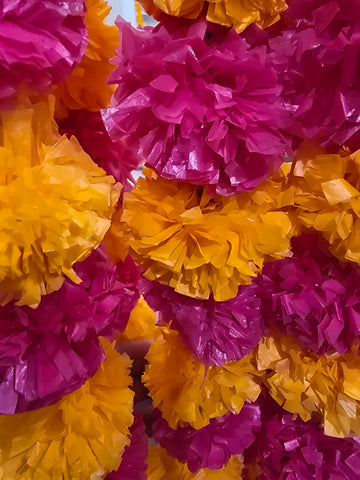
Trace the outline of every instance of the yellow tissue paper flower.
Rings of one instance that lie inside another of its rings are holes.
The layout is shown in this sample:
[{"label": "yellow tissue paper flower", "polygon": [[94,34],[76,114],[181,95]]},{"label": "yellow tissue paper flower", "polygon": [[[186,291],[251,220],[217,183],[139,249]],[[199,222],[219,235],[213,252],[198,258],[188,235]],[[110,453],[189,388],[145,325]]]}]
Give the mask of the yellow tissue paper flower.
[{"label": "yellow tissue paper flower", "polygon": [[352,154],[325,154],[306,150],[297,158],[292,172],[289,176],[289,185],[295,189],[295,213],[299,221],[304,227],[320,231],[330,245],[330,250],[337,258],[354,262],[360,264],[360,150]]},{"label": "yellow tissue paper flower", "polygon": [[90,111],[97,111],[108,106],[115,87],[107,84],[110,73],[114,70],[115,65],[110,64],[109,60],[115,56],[115,50],[119,45],[119,34],[116,25],[107,25],[105,20],[112,8],[103,0],[85,0],[87,11],[85,15],[85,22],[88,32],[89,42],[83,59],[77,67],[73,70],[72,74],[64,84],[56,87],[55,92],[57,99],[57,109],[56,114],[57,118],[62,118],[67,116],[67,112],[66,108],[73,110],[84,109]]},{"label": "yellow tissue paper flower", "polygon": [[166,451],[160,447],[149,444],[149,450],[147,462],[148,468],[146,473],[149,480],[241,480],[242,474],[243,464],[239,456],[234,455],[223,468],[218,470],[200,469],[196,474],[189,471],[186,464],[183,464],[174,458],[168,455]]},{"label": "yellow tissue paper flower", "polygon": [[142,296],[141,296],[136,306],[132,311],[125,331],[117,336],[117,341],[139,341],[152,340],[160,335],[160,328],[156,326],[155,314],[148,305]]},{"label": "yellow tissue paper flower", "polygon": [[155,407],[160,409],[163,417],[174,430],[181,424],[188,423],[198,430],[208,424],[211,418],[222,416],[229,412],[236,414],[239,413],[245,401],[256,401],[261,389],[256,381],[257,372],[251,361],[252,357],[248,355],[241,360],[227,363],[222,367],[214,366],[205,367],[202,363],[196,360],[180,341],[178,332],[165,328],[161,331],[163,335],[153,342],[146,357],[148,362],[143,376],[143,380],[150,393]]},{"label": "yellow tissue paper flower", "polygon": [[148,13],[156,18],[163,12],[170,15],[183,17],[191,19],[195,19],[200,16],[203,10],[206,12],[206,18],[208,21],[235,28],[238,33],[242,32],[249,24],[256,23],[263,28],[270,26],[280,19],[280,13],[287,9],[286,0],[182,0],[140,0],[140,1]]},{"label": "yellow tissue paper flower", "polygon": [[145,177],[138,180],[133,191],[125,194],[121,220],[125,225],[129,241],[130,253],[138,264],[143,267],[145,277],[169,285],[181,294],[206,300],[212,294],[217,301],[229,300],[237,295],[239,285],[250,283],[252,278],[261,273],[264,262],[290,256],[290,239],[294,232],[295,228],[288,214],[281,210],[282,206],[294,203],[291,189],[283,192],[283,173],[277,173],[254,190],[231,197],[217,195],[211,199],[204,188],[185,183],[164,179],[146,169]]},{"label": "yellow tissue paper flower", "polygon": [[103,345],[107,357],[95,375],[91,378],[79,389],[67,395],[58,403],[41,409],[19,414],[0,416],[0,480],[46,480],[53,479],[76,480],[103,479],[108,472],[118,468],[123,450],[129,443],[129,429],[132,424],[133,393],[128,386],[131,384],[130,371],[131,362],[126,355],[122,356],[115,351],[109,342],[104,340]]},{"label": "yellow tissue paper flower", "polygon": [[85,259],[101,242],[110,225],[111,216],[119,196],[120,187],[114,184],[114,179],[97,166],[81,148],[77,141],[59,135],[53,117],[53,99],[49,98],[32,104],[29,100],[12,111],[0,113],[0,304],[3,305],[12,299],[19,300],[18,304],[36,306],[42,296],[60,288],[66,276],[75,282],[80,282],[72,267],[74,263]]},{"label": "yellow tissue paper flower", "polygon": [[352,350],[342,355],[337,353],[321,356],[299,345],[292,337],[277,335],[266,337],[259,345],[256,353],[258,370],[266,372],[266,378],[264,382],[271,395],[285,410],[298,415],[305,421],[315,418],[321,420],[324,428],[325,434],[336,437],[360,436],[360,388],[359,384],[360,372],[360,365],[359,346],[355,345]]}]

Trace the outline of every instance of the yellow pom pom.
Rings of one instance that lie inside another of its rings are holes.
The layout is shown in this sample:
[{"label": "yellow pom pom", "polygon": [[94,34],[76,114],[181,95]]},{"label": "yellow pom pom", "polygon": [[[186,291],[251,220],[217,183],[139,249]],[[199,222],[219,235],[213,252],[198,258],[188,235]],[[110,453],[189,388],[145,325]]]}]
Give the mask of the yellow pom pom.
[{"label": "yellow pom pom", "polygon": [[140,298],[136,306],[132,311],[125,331],[117,336],[117,341],[138,341],[153,340],[160,334],[160,330],[155,323],[155,315],[142,296]]},{"label": "yellow pom pom", "polygon": [[87,29],[89,38],[89,42],[83,59],[77,67],[73,70],[72,74],[66,83],[56,88],[55,93],[58,101],[56,116],[60,118],[67,116],[66,108],[74,110],[85,109],[89,111],[97,111],[108,106],[115,87],[106,83],[110,74],[115,67],[108,61],[115,56],[115,50],[119,45],[119,36],[117,27],[113,25],[106,25],[105,20],[111,9],[105,0],[86,0],[87,13],[85,15],[85,22]]},{"label": "yellow pom pom", "polygon": [[251,357],[247,356],[241,360],[227,363],[224,367],[210,366],[206,369],[204,365],[195,359],[180,341],[178,333],[164,328],[163,336],[158,338],[150,347],[147,357],[148,362],[143,379],[152,397],[154,406],[161,410],[163,417],[174,430],[179,425],[187,422],[198,430],[208,424],[212,418],[224,415],[230,411],[235,414],[239,413],[246,400],[255,401],[260,393],[260,388],[256,380],[257,371],[251,362]]},{"label": "yellow pom pom", "polygon": [[182,0],[140,0],[142,4],[148,13],[156,18],[159,18],[160,13],[164,12],[170,15],[179,16],[191,19],[197,18],[202,12],[204,8],[207,14],[207,20],[227,26],[233,26],[238,33],[242,32],[249,24],[256,23],[263,28],[267,27],[280,20],[280,13],[287,9],[286,0]]},{"label": "yellow pom pom", "polygon": [[298,345],[296,341],[289,337],[275,335],[265,338],[257,348],[257,361],[259,370],[267,371],[265,384],[273,397],[285,410],[298,415],[305,421],[320,417],[324,426],[324,430],[327,435],[338,437],[345,437],[360,435],[360,389],[358,380],[360,376],[360,360],[358,346],[354,346],[352,350],[342,355],[336,354],[320,356]]},{"label": "yellow pom pom", "polygon": [[20,305],[35,305],[39,303],[40,296],[61,288],[64,274],[76,283],[80,281],[72,268],[75,262],[85,259],[92,250],[99,245],[110,225],[110,219],[119,195],[120,186],[114,186],[114,179],[106,174],[83,151],[75,139],[68,140],[65,136],[59,137],[53,117],[53,100],[47,99],[33,104],[19,105],[14,111],[1,113],[0,121],[0,305],[17,298]]},{"label": "yellow pom pom", "polygon": [[216,301],[229,300],[237,295],[239,285],[250,283],[252,278],[259,274],[265,261],[282,258],[290,255],[290,238],[294,232],[294,227],[287,213],[280,211],[281,207],[293,202],[290,190],[285,193],[282,189],[283,174],[278,173],[251,192],[231,197],[216,196],[210,199],[205,189],[190,184],[167,180],[157,176],[148,170],[145,178],[140,178],[132,192],[125,194],[123,214],[121,220],[130,228],[129,235],[130,252],[138,263],[145,269],[144,274],[148,279],[169,285],[182,294],[207,300],[212,293]]},{"label": "yellow pom pom", "polygon": [[295,198],[296,213],[303,226],[320,231],[329,243],[331,251],[338,259],[352,261],[360,264],[360,150],[351,155],[339,154],[315,154],[310,151],[303,152],[296,161],[292,174],[289,178],[289,182],[296,189]]},{"label": "yellow pom pom", "polygon": [[168,455],[166,451],[160,447],[156,447],[149,445],[147,477],[150,480],[241,480],[242,469],[243,465],[242,462],[238,456],[232,456],[226,466],[219,470],[200,469],[196,474],[190,472],[185,464],[183,464]]},{"label": "yellow pom pom", "polygon": [[95,375],[86,382],[79,390],[67,395],[56,404],[37,410],[20,414],[0,416],[0,479],[5,480],[41,480],[58,479],[77,480],[102,479],[107,472],[118,468],[123,450],[129,442],[129,428],[132,424],[133,393],[129,387],[131,382],[129,372],[131,363],[126,355],[120,356],[107,341],[102,341],[107,357]]}]

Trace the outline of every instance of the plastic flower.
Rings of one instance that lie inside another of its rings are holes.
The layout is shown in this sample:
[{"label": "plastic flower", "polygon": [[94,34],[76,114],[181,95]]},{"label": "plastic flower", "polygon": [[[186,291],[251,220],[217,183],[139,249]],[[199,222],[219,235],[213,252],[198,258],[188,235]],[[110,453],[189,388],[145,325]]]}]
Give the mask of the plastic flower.
[{"label": "plastic flower", "polygon": [[131,254],[144,271],[145,278],[169,285],[182,294],[206,300],[212,294],[216,301],[223,301],[237,296],[239,284],[247,284],[251,282],[251,278],[259,274],[265,261],[272,260],[290,255],[290,244],[289,239],[294,233],[294,227],[287,213],[280,211],[282,205],[293,202],[292,197],[282,191],[282,177],[277,177],[265,182],[254,191],[233,197],[217,196],[211,199],[204,189],[187,184],[166,180],[147,170],[146,177],[139,179],[134,190],[124,196],[124,212],[121,218],[129,240]]},{"label": "plastic flower", "polygon": [[100,247],[84,261],[75,265],[75,272],[82,279],[82,283],[76,285],[69,280],[65,281],[61,289],[43,298],[37,309],[15,306],[13,302],[0,309],[0,414],[11,414],[45,406],[58,400],[64,395],[78,388],[95,373],[104,358],[98,335],[114,336],[116,332],[125,329],[131,310],[136,303],[138,296],[137,289],[126,283],[117,273],[116,266],[110,262],[104,251],[104,247]]},{"label": "plastic flower", "polygon": [[125,447],[122,457],[120,466],[117,470],[110,473],[106,476],[105,480],[123,480],[127,479],[136,480],[146,480],[146,462],[148,455],[148,441],[146,436],[144,423],[140,415],[134,412],[134,422],[130,429],[130,444]]},{"label": "plastic flower", "polygon": [[268,263],[264,266],[262,275],[256,280],[257,286],[256,295],[261,299],[263,319],[266,325],[275,325],[280,332],[294,337],[304,346],[320,354],[336,352],[343,353],[349,350],[360,336],[360,291],[359,287],[360,279],[360,269],[354,265],[341,263],[329,253],[327,244],[320,236],[309,235],[291,239],[294,257],[274,262]]},{"label": "plastic flower", "polygon": [[84,20],[84,0],[51,0],[43,1],[33,0],[21,1],[3,0],[0,5],[0,110],[13,108],[16,100],[16,93],[22,85],[29,87],[32,91],[43,92],[49,89],[52,85],[64,82],[83,55],[87,44],[87,35]]},{"label": "plastic flower", "polygon": [[260,392],[260,388],[256,381],[257,372],[252,364],[249,356],[237,362],[229,362],[223,367],[217,367],[211,366],[206,369],[203,364],[195,360],[191,353],[181,344],[177,332],[164,329],[163,335],[152,343],[146,357],[148,361],[143,379],[146,386],[149,390],[154,406],[160,410],[163,417],[174,430],[186,422],[197,429],[207,426],[212,418],[224,415],[230,411],[235,414],[240,412],[246,400],[255,401]]},{"label": "plastic flower", "polygon": [[56,89],[57,107],[57,117],[61,118],[66,116],[66,108],[73,110],[80,110],[84,109],[89,111],[96,112],[101,108],[107,107],[114,90],[107,82],[109,76],[114,67],[109,61],[115,54],[115,50],[119,44],[118,29],[113,25],[107,25],[105,20],[111,9],[105,0],[86,0],[86,7],[85,22],[89,38],[89,43],[86,49],[84,57],[81,62],[73,71],[71,76],[65,83]]},{"label": "plastic flower", "polygon": [[270,394],[286,411],[299,415],[303,421],[308,421],[312,418],[320,419],[326,435],[337,437],[348,437],[360,434],[360,394],[358,380],[360,373],[359,345],[355,345],[351,351],[342,355],[336,354],[320,356],[302,347],[292,337],[273,335],[264,339],[257,348],[257,366],[259,373],[266,372],[266,376],[263,380]]},{"label": "plastic flower", "polygon": [[155,314],[146,302],[141,296],[137,304],[131,312],[129,320],[127,325],[125,331],[117,336],[117,341],[141,341],[152,340],[158,336],[161,330],[155,325]]},{"label": "plastic flower", "polygon": [[14,111],[1,113],[0,134],[1,139],[0,154],[0,303],[4,304],[13,299],[19,300],[20,305],[38,305],[41,296],[60,288],[66,276],[77,284],[80,280],[73,269],[75,263],[86,258],[101,242],[110,225],[110,219],[119,195],[119,187],[114,185],[114,180],[95,164],[74,139],[59,136],[53,119],[52,100],[48,99],[34,103],[28,102],[24,105],[19,105]]},{"label": "plastic flower", "polygon": [[119,84],[109,107],[102,112],[106,127],[112,140],[122,140],[132,147],[136,153],[142,156],[147,165],[163,177],[206,186],[211,194],[231,195],[241,191],[249,191],[270,175],[273,170],[278,170],[289,152],[288,141],[281,135],[281,129],[288,127],[289,116],[280,97],[281,89],[274,68],[268,63],[265,49],[249,49],[247,42],[233,31],[201,20],[196,22],[176,21],[170,18],[153,29],[134,29],[124,21],[118,20],[121,38],[117,69],[111,74],[109,82]]},{"label": "plastic flower", "polygon": [[251,447],[246,451],[245,460],[245,472],[249,463],[256,464],[260,472],[256,480],[265,480],[279,478],[295,478],[299,480],[319,479],[330,480],[337,478],[344,480],[353,480],[357,478],[360,459],[360,447],[359,438],[340,439],[325,435],[316,423],[310,422],[304,422],[298,418],[294,419],[292,415],[283,410],[267,398],[263,402],[262,413],[262,427]]},{"label": "plastic flower", "polygon": [[237,456],[233,456],[227,464],[226,466],[218,470],[201,469],[198,473],[194,474],[189,471],[186,465],[182,464],[175,459],[168,455],[164,449],[150,445],[149,446],[147,477],[150,480],[219,480],[240,480],[243,467],[241,460]]},{"label": "plastic flower", "polygon": [[172,15],[193,19],[197,18],[205,9],[208,21],[234,27],[238,33],[242,32],[247,26],[254,22],[264,28],[274,23],[280,18],[279,14],[287,8],[287,3],[283,0],[207,0],[139,0],[150,15],[158,17],[161,12]]},{"label": "plastic flower", "polygon": [[311,150],[302,152],[297,158],[292,173],[289,177],[289,182],[295,189],[295,213],[299,222],[308,229],[312,229],[321,232],[330,245],[330,250],[338,259],[360,263],[360,150],[350,155],[340,154],[335,155],[317,154]]},{"label": "plastic flower", "polygon": [[252,284],[239,287],[237,297],[224,302],[216,302],[212,297],[208,300],[198,300],[177,293],[171,288],[154,281],[144,279],[140,287],[141,291],[149,304],[158,314],[157,325],[164,325],[172,324],[170,328],[179,331],[182,339],[196,359],[207,365],[223,365],[229,361],[241,359],[252,351],[259,342],[264,332],[263,319],[260,310],[260,301],[256,294],[256,286]]},{"label": "plastic flower", "polygon": [[122,184],[124,191],[128,191],[132,189],[134,185],[134,180],[131,172],[139,166],[139,159],[134,155],[132,150],[121,141],[112,141],[109,136],[105,128],[100,112],[91,112],[83,110],[75,110],[68,113],[67,119],[62,120],[58,120],[59,129],[61,134],[66,134],[68,137],[75,136],[84,150],[92,159],[95,162],[109,174]]},{"label": "plastic flower", "polygon": [[15,415],[0,415],[0,429],[3,433],[0,437],[0,459],[2,479],[9,480],[21,477],[22,480],[47,480],[51,478],[69,478],[83,480],[101,478],[108,472],[118,468],[123,450],[128,443],[129,429],[133,421],[132,409],[133,405],[133,393],[129,387],[131,382],[129,372],[131,363],[127,356],[120,356],[105,340],[103,343],[107,357],[97,372],[79,389],[67,395],[56,404],[41,409]]},{"label": "plastic flower", "polygon": [[[360,78],[360,40],[359,36],[360,0],[343,1],[339,0],[294,0],[289,3],[289,8],[284,14],[284,24],[286,28],[282,29],[280,34],[270,32],[270,40],[266,42],[269,54],[279,75],[279,82],[283,87],[282,96],[291,113],[293,122],[288,132],[298,140],[311,139],[336,152],[338,147],[349,142],[352,136],[360,131],[360,104],[359,100]],[[359,136],[352,149],[360,148]]]},{"label": "plastic flower", "polygon": [[157,411],[157,418],[152,426],[154,439],[162,447],[166,449],[167,453],[181,462],[186,464],[191,472],[195,472],[202,468],[208,468],[212,470],[222,469],[228,462],[232,455],[238,455],[243,453],[244,449],[249,447],[255,438],[255,433],[260,429],[261,419],[259,406],[245,403],[239,414],[235,415],[229,413],[222,417],[213,418],[208,425],[198,430],[190,426],[179,427],[175,430],[171,429],[167,423]]}]

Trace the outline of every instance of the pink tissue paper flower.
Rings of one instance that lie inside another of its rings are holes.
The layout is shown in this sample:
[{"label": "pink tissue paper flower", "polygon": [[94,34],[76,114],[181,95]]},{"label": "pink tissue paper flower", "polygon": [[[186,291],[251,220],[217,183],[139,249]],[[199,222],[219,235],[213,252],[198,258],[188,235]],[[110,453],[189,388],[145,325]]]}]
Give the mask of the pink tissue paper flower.
[{"label": "pink tissue paper flower", "polygon": [[123,185],[123,190],[128,191],[132,189],[134,185],[134,180],[131,172],[138,167],[140,162],[138,157],[134,153],[125,143],[120,140],[116,141],[111,140],[105,128],[100,112],[90,112],[83,109],[78,111],[69,111],[68,117],[62,120],[58,120],[59,130],[61,134],[66,134],[68,137],[75,136],[84,150],[92,159],[96,163]]},{"label": "pink tissue paper flower", "polygon": [[[261,409],[262,419],[262,426],[250,448],[245,451],[245,464],[257,464],[260,471],[256,478],[260,480],[276,479],[281,480],[358,480],[360,469],[360,437],[350,438],[337,438],[326,436],[318,425],[310,421],[305,423],[299,418],[293,419],[292,414],[286,412],[271,399],[265,398]],[[243,480],[249,480],[254,477],[247,474],[246,467],[243,473]]]},{"label": "pink tissue paper flower", "polygon": [[112,472],[105,477],[105,480],[146,480],[146,471],[147,467],[146,463],[148,451],[148,441],[145,432],[145,426],[141,416],[138,413],[134,412],[134,422],[130,430],[131,436],[129,445],[125,448],[119,469],[116,471]]},{"label": "pink tissue paper flower", "polygon": [[161,416],[159,411],[155,409],[156,419],[153,425],[154,440],[167,450],[168,454],[183,463],[187,463],[189,470],[194,473],[202,468],[217,470],[226,465],[232,455],[239,455],[253,443],[256,433],[261,427],[260,409],[258,405],[245,403],[239,414],[236,415],[229,413],[222,417],[217,417],[210,420],[210,424],[198,430],[190,426],[179,427],[177,430],[173,430]]},{"label": "pink tissue paper flower", "polygon": [[278,261],[268,263],[264,266],[262,274],[256,281],[258,286],[257,293],[262,302],[262,315],[267,326],[274,325],[280,333],[293,336],[303,345],[320,354],[336,352],[343,353],[351,349],[352,344],[360,338],[360,268],[350,263],[343,264],[329,253],[327,244],[319,236],[303,235],[292,240],[293,257]]},{"label": "pink tissue paper flower", "polygon": [[72,69],[81,61],[88,42],[87,32],[84,21],[85,5],[84,0],[9,0],[1,0],[0,5],[0,110],[13,107],[18,89],[22,85],[29,87],[31,91],[41,93],[47,90],[51,85],[64,82],[71,73]]},{"label": "pink tissue paper flower", "polygon": [[148,304],[154,311],[158,312],[157,325],[166,325],[171,322],[171,328],[179,331],[184,343],[192,353],[196,359],[207,365],[223,365],[227,362],[241,359],[252,351],[260,341],[264,332],[262,316],[260,310],[260,301],[256,296],[256,288],[254,284],[240,286],[236,297],[227,301],[217,302],[213,299],[205,300],[199,300],[179,294],[169,287],[154,281],[143,279],[140,285],[140,290]]},{"label": "pink tissue paper flower", "polygon": [[[108,259],[103,244],[85,260],[74,267],[76,272],[83,282],[77,285],[67,280],[60,290],[43,297],[38,308],[20,307],[12,303],[0,308],[0,414],[11,414],[42,407],[55,402],[64,395],[79,388],[88,378],[94,374],[105,357],[98,336],[114,337],[117,331],[123,331],[126,327],[129,316],[139,297],[137,288],[117,273],[117,267]],[[124,265],[119,265],[118,269],[125,269]]]},{"label": "pink tissue paper flower", "polygon": [[119,18],[117,22],[120,32],[120,45],[118,49],[117,68],[110,76],[109,83],[119,84],[109,108],[102,111],[106,127],[112,139],[125,141],[138,154],[142,156],[148,166],[164,177],[206,186],[211,194],[231,195],[238,192],[251,190],[268,176],[274,169],[278,169],[290,150],[280,130],[288,126],[289,118],[280,96],[281,90],[275,69],[269,63],[264,47],[252,49],[234,30],[200,20],[194,22],[169,17],[155,28],[135,29]]}]

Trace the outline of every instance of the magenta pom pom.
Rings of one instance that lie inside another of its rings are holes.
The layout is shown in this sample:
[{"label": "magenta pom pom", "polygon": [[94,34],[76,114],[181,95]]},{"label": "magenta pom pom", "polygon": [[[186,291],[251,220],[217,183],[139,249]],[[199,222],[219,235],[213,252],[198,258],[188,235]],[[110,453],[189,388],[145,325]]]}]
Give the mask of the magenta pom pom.
[{"label": "magenta pom pom", "polygon": [[64,395],[78,388],[91,376],[95,373],[104,358],[103,351],[98,339],[100,335],[110,337],[118,331],[123,331],[126,327],[129,316],[139,297],[137,288],[118,276],[117,268],[105,254],[105,250],[102,245],[86,259],[75,266],[76,273],[83,281],[78,286],[67,280],[61,289],[43,298],[37,309],[16,306],[13,302],[0,309],[0,397],[0,414],[11,414],[45,406],[56,401]]},{"label": "magenta pom pom", "polygon": [[212,299],[206,300],[199,300],[179,294],[170,287],[143,279],[140,289],[151,309],[159,313],[157,324],[166,325],[171,321],[171,328],[179,331],[185,344],[193,354],[196,359],[207,365],[224,365],[227,361],[239,360],[251,352],[259,342],[264,332],[262,317],[260,311],[260,302],[256,295],[256,286],[252,284],[239,287],[237,296],[229,301],[217,302]]},{"label": "magenta pom pom", "polygon": [[[283,89],[282,95],[292,114],[292,127],[287,131],[298,139],[313,139],[322,145],[335,151],[360,130],[360,39],[359,31],[360,17],[360,0],[292,0],[283,15],[283,25],[289,25],[278,35],[279,25],[269,30],[268,46],[272,60],[277,69]],[[355,149],[360,147],[359,142]]]},{"label": "magenta pom pom", "polygon": [[78,111],[70,111],[68,117],[64,120],[58,122],[60,129],[60,133],[69,136],[75,136],[78,140],[82,147],[96,163],[123,185],[124,190],[128,191],[132,189],[134,185],[134,181],[131,172],[139,166],[139,159],[134,155],[133,151],[129,148],[120,140],[112,142],[105,128],[100,112],[90,112],[83,110]]},{"label": "magenta pom pom", "polygon": [[110,75],[110,82],[118,85],[110,107],[102,111],[104,120],[111,138],[123,140],[146,160],[146,164],[163,177],[207,186],[211,194],[217,193],[227,195],[250,190],[262,181],[275,169],[279,168],[288,151],[288,145],[279,131],[288,125],[288,115],[280,98],[281,91],[275,70],[267,62],[267,56],[263,48],[250,50],[247,42],[232,30],[200,20],[196,22],[167,18],[165,23],[152,28],[134,30],[128,23],[118,19],[121,39],[117,69]]},{"label": "magenta pom pom", "polygon": [[148,441],[145,432],[145,426],[141,416],[134,411],[134,422],[130,430],[131,435],[130,444],[125,448],[120,466],[118,470],[113,472],[106,476],[106,480],[146,480],[146,463],[148,451]]},{"label": "magenta pom pom", "polygon": [[274,262],[269,262],[264,266],[262,275],[257,279],[258,287],[257,295],[262,299],[262,313],[265,321],[268,325],[274,324],[281,333],[293,336],[303,345],[320,354],[329,353],[336,351],[340,353],[350,350],[354,341],[360,337],[360,268],[351,264],[342,264],[328,252],[328,246],[318,237],[304,235],[292,240],[293,257]]},{"label": "magenta pom pom", "polygon": [[84,21],[85,6],[83,0],[10,0],[3,0],[0,4],[0,109],[11,108],[14,101],[16,92],[21,85],[26,85],[33,91],[42,92],[52,85],[64,82],[71,73],[72,69],[81,60],[87,45],[87,32]]},{"label": "magenta pom pom", "polygon": [[170,456],[177,458],[181,462],[187,464],[190,471],[195,472],[201,468],[208,468],[214,470],[220,469],[227,463],[231,456],[241,454],[254,440],[254,433],[258,431],[261,425],[260,408],[255,404],[245,404],[238,415],[228,414],[224,416],[211,419],[209,425],[198,430],[190,426],[180,427],[174,431],[161,416],[160,411],[155,411],[157,418],[153,425],[154,438],[162,447],[166,449]]},{"label": "magenta pom pom", "polygon": [[[271,479],[288,480],[358,480],[360,469],[360,437],[343,439],[326,436],[317,424],[310,422],[304,422],[299,418],[293,419],[291,414],[286,412],[270,399],[266,399],[261,410],[262,418],[262,427],[251,447],[245,453],[245,464],[257,464],[260,473],[256,476],[256,480],[267,480]],[[255,478],[247,475],[245,470],[244,480]]]}]

